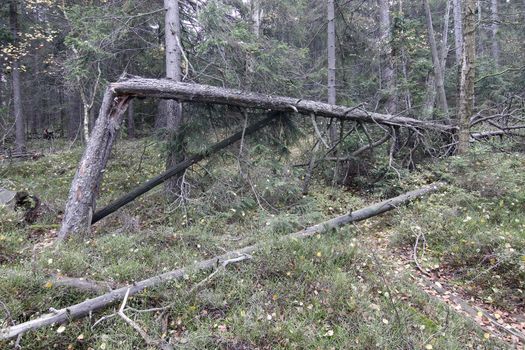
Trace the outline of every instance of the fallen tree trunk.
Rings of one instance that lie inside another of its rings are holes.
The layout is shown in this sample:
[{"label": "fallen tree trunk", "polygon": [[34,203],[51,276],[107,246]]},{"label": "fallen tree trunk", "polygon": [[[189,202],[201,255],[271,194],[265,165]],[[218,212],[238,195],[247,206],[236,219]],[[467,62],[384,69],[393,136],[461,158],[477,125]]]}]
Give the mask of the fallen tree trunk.
[{"label": "fallen tree trunk", "polygon": [[487,131],[475,133],[471,133],[471,138],[475,140],[484,139],[499,136],[510,136],[525,137],[525,133],[522,133],[504,130],[494,130],[492,131]]},{"label": "fallen tree trunk", "polygon": [[[0,340],[10,339],[28,331],[51,325],[64,323],[68,321],[86,316],[96,311],[123,300],[128,292],[130,296],[138,293],[146,288],[154,287],[173,280],[182,279],[187,273],[212,268],[221,264],[221,262],[252,253],[261,248],[262,244],[255,244],[206,260],[202,261],[190,266],[161,274],[112,291],[108,293],[56,311],[27,322],[0,330]],[[325,233],[335,228],[354,222],[358,222],[391,210],[416,198],[436,191],[444,185],[443,183],[436,183],[421,188],[344,215],[340,216],[297,232],[279,238],[274,243],[296,239],[302,239],[316,234]]]},{"label": "fallen tree trunk", "polygon": [[249,108],[263,109],[276,111],[295,112],[309,116],[313,114],[317,116],[375,124],[407,127],[445,132],[455,132],[457,126],[399,116],[369,112],[362,109],[328,104],[316,101],[288,97],[267,95],[206,85],[184,83],[163,79],[133,78],[110,84],[111,90],[118,96],[151,97],[167,99],[175,99],[182,101],[219,104]]},{"label": "fallen tree trunk", "polygon": [[140,186],[95,213],[92,218],[91,224],[95,223],[132,201],[138,197],[154,188],[173,176],[179,175],[194,164],[241,139],[244,135],[248,135],[268,125],[272,120],[276,118],[278,114],[272,113],[270,116],[248,127],[243,131],[241,131],[215,144],[203,151],[175,165],[163,173],[149,180]]}]

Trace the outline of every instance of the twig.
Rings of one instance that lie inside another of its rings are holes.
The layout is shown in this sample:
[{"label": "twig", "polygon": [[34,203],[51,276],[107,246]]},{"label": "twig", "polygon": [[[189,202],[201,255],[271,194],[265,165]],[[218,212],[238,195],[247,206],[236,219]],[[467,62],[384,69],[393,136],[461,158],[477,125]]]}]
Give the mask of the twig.
[{"label": "twig", "polygon": [[423,234],[422,232],[419,232],[417,235],[415,243],[413,247],[413,259],[416,266],[420,272],[429,277],[432,276],[422,268],[418,261],[418,257],[417,253],[419,242],[420,239]]},{"label": "twig", "polygon": [[128,288],[118,312],[117,313],[121,318],[133,328],[137,331],[144,340],[148,346],[154,346],[160,349],[165,350],[174,350],[173,346],[163,340],[151,338],[136,322],[132,320],[124,313],[124,309],[126,305],[129,296],[130,288]]}]

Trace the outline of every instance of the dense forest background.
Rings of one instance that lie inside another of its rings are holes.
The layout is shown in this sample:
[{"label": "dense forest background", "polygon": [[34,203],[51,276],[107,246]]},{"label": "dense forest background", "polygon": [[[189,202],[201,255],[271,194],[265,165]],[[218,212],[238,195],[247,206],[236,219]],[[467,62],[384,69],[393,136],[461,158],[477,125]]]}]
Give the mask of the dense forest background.
[{"label": "dense forest background", "polygon": [[[165,13],[161,1],[4,1],[0,11],[0,120],[3,148],[14,140],[15,132],[15,115],[20,115],[19,131],[28,139],[42,136],[44,128],[70,140],[84,138],[83,122],[86,118],[89,131],[93,127],[106,83],[117,80],[123,73],[158,78],[165,77]],[[454,119],[457,113],[462,40],[460,1],[338,1],[334,2],[336,104],[362,107],[368,110],[431,119]],[[180,2],[181,44],[181,79],[185,81],[323,101],[328,99],[327,3],[323,1],[184,1]],[[496,114],[523,97],[525,76],[524,61],[525,3],[518,1],[476,1],[476,52],[475,113]],[[126,130],[130,137],[150,134],[166,125],[166,114],[162,105],[152,100],[135,101],[130,110]],[[186,112],[188,124],[205,124],[211,118],[218,123],[231,123],[232,119],[221,118],[221,112],[207,113],[196,110]]]}]

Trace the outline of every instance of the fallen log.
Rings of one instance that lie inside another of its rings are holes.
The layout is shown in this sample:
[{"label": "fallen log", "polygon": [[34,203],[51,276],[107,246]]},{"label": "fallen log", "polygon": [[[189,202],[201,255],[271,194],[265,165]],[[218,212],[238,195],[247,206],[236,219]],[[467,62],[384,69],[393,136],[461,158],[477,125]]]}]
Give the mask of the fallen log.
[{"label": "fallen log", "polygon": [[330,118],[391,126],[399,126],[430,130],[436,130],[442,132],[453,132],[457,130],[456,126],[442,123],[399,116],[369,112],[360,108],[356,108],[334,105],[322,102],[289,97],[269,95],[205,85],[184,83],[165,79],[149,79],[137,77],[120,81],[110,84],[110,88],[116,96],[150,97],[168,99],[175,99],[181,101],[219,104],[247,108],[253,108],[286,112],[295,112],[309,116],[313,115]]},{"label": "fallen log", "polygon": [[[262,244],[255,244],[202,261],[190,266],[167,272],[112,291],[105,294],[53,312],[32,320],[0,330],[0,340],[10,339],[29,331],[51,325],[63,323],[86,316],[96,311],[123,300],[127,293],[131,296],[145,289],[157,286],[170,281],[182,279],[189,272],[204,270],[219,266],[222,262],[251,254],[262,247]],[[303,239],[314,235],[328,232],[333,229],[354,222],[358,222],[391,210],[414,199],[436,191],[445,185],[441,183],[435,183],[418,189],[335,218],[282,237],[270,243],[275,243],[297,239]]]},{"label": "fallen log", "polygon": [[163,173],[149,180],[143,184],[95,213],[92,218],[91,224],[95,223],[114,212],[123,206],[129,203],[138,197],[154,188],[173,176],[179,175],[192,165],[228,146],[239,140],[245,135],[251,134],[269,124],[272,120],[276,118],[278,114],[272,113],[270,116],[248,127],[243,131],[241,131],[215,144],[201,152],[175,165]]},{"label": "fallen log", "polygon": [[[493,137],[502,136],[510,136],[525,137],[525,133],[522,133],[504,130],[491,130],[493,131],[488,131],[473,133],[471,133],[471,138],[475,140],[485,139]],[[509,127],[508,130],[512,130]]]}]

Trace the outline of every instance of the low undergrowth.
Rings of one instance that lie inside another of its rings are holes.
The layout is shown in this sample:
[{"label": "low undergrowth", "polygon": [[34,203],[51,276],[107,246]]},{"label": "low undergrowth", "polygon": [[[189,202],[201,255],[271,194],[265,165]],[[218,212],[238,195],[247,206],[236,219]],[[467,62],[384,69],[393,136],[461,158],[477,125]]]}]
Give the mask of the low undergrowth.
[{"label": "low undergrowth", "polygon": [[[0,209],[0,321],[2,327],[37,317],[51,307],[58,308],[80,302],[94,295],[54,285],[50,280],[58,276],[81,277],[104,282],[110,287],[120,286],[254,243],[262,243],[364,206],[378,198],[362,198],[351,192],[327,186],[320,182],[313,183],[308,196],[300,194],[304,169],[292,167],[293,157],[273,161],[271,150],[246,144],[243,158],[238,159],[239,150],[234,149],[212,158],[186,173],[187,197],[184,202],[166,203],[161,188],[144,196],[97,224],[90,237],[75,237],[56,248],[52,245],[73,174],[81,151],[76,148],[34,161],[0,166],[1,186],[38,195],[48,208],[36,225],[21,224],[22,214],[6,208]],[[152,336],[168,339],[178,348],[267,349],[321,348],[392,349],[418,348],[452,349],[505,347],[494,340],[485,338],[479,328],[420,291],[404,273],[398,273],[360,242],[364,235],[360,229],[346,228],[306,240],[263,245],[250,261],[228,267],[208,280],[209,271],[189,275],[186,279],[143,292],[129,299],[127,314]],[[445,164],[406,179],[397,187],[413,189],[419,184],[447,177],[452,183],[447,190],[404,209],[394,224],[399,232],[396,242],[403,245],[413,244],[415,233],[424,231],[428,246],[426,262],[457,273],[463,282],[480,274],[489,287],[487,292],[494,302],[516,304],[519,297],[517,284],[523,283],[523,223],[515,220],[523,205],[523,176],[506,179],[524,168],[517,155],[499,155],[499,161],[479,155],[476,173],[461,159],[453,159],[449,169]],[[96,320],[115,311],[116,306],[82,320],[73,321],[64,328],[45,328],[24,336],[21,342],[23,349],[129,349],[146,348],[142,338],[117,316],[94,325]],[[149,140],[119,142],[107,170],[98,205],[102,206],[139,183],[163,170],[162,148]],[[498,163],[514,169],[498,169],[497,200],[472,188],[484,169]],[[489,227],[497,233],[487,238],[486,231]],[[139,311],[159,307],[163,310],[145,312]],[[498,281],[486,277],[500,275]]]},{"label": "low undergrowth", "polygon": [[463,287],[465,291],[489,304],[494,304],[509,311],[523,311],[525,296],[525,157],[521,154],[494,153],[482,149],[474,150],[466,157],[453,157],[439,164],[431,169],[432,175],[446,180],[449,184],[445,190],[413,205],[399,212],[397,244],[412,247],[419,235],[419,251],[423,256],[422,263],[426,268],[447,276]]}]

